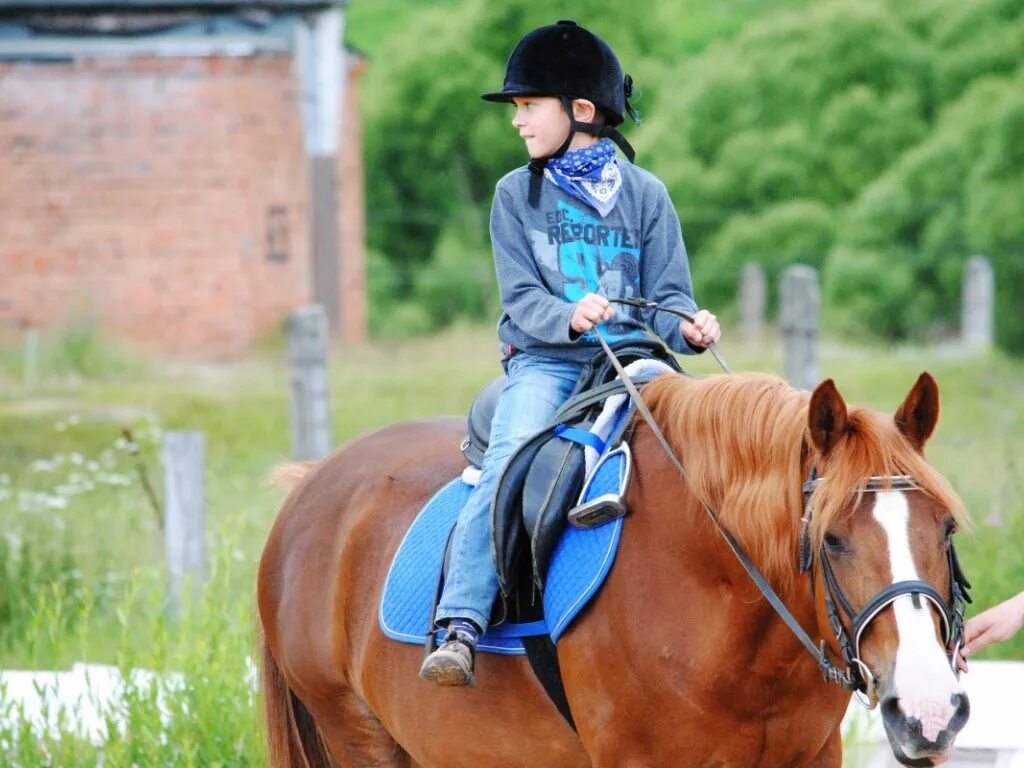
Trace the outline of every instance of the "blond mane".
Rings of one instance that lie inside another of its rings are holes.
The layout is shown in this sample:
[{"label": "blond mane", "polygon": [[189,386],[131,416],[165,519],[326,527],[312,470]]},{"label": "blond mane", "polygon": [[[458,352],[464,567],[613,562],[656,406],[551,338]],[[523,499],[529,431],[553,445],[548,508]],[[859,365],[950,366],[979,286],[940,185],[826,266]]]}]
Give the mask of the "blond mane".
[{"label": "blond mane", "polygon": [[[759,374],[738,374],[697,380],[675,375],[662,376],[644,388],[643,395],[655,418],[684,464],[691,489],[700,501],[713,510],[773,582],[786,589],[793,585],[803,503],[802,484],[813,461],[822,470],[822,461],[811,444],[806,418],[811,393],[796,390],[776,377]],[[924,491],[952,514],[959,524],[967,523],[962,503],[943,476],[930,466],[897,429],[892,418],[863,407],[849,407],[849,431],[829,455],[823,481],[812,495],[814,541],[818,543],[830,525],[852,509],[851,501],[870,476],[905,475],[913,476]]]}]

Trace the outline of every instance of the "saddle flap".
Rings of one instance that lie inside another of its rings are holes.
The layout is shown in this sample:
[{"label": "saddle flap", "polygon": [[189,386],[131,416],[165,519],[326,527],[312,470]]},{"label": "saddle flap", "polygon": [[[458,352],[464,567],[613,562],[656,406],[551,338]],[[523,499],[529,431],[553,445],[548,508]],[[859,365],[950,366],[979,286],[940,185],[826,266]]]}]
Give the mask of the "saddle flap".
[{"label": "saddle flap", "polygon": [[526,544],[527,531],[524,526],[521,513],[522,491],[533,460],[541,446],[551,438],[551,431],[546,429],[525,442],[512,456],[499,480],[491,510],[491,523],[494,547],[495,563],[502,594],[509,597],[518,581],[518,571],[524,550],[528,551]]},{"label": "saddle flap", "polygon": [[535,459],[527,474],[522,496],[524,525],[530,534],[534,582],[542,588],[552,553],[567,523],[567,511],[575,505],[584,482],[585,470],[585,455],[581,444],[557,437],[543,444],[535,455]]}]

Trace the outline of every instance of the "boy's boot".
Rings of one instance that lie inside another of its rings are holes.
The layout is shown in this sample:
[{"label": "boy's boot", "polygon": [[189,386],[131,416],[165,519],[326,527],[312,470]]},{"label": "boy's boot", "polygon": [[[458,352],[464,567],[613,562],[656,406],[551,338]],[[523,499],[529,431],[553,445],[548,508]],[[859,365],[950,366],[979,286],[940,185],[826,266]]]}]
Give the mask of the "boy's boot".
[{"label": "boy's boot", "polygon": [[448,622],[446,635],[442,645],[430,654],[421,665],[420,676],[437,684],[449,686],[467,686],[474,687],[476,683],[473,672],[477,640],[479,635],[479,630],[474,622],[464,619],[453,619]]}]

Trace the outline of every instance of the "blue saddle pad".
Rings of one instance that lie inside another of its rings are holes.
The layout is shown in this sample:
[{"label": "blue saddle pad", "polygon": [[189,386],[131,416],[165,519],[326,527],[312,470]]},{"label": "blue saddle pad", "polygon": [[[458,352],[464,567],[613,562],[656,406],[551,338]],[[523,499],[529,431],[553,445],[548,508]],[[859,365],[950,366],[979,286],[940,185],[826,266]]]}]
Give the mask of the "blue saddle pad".
[{"label": "blue saddle pad", "polygon": [[[473,488],[458,477],[440,489],[422,509],[407,532],[393,559],[383,591],[379,613],[380,627],[389,638],[408,643],[424,644],[433,626],[432,611],[448,538],[460,512]],[[478,651],[515,655],[525,653],[520,637],[547,634],[556,642],[599,589],[612,565],[620,538],[624,518],[618,518],[595,528],[582,530],[568,525],[552,556],[543,599],[545,620],[526,624],[504,624],[489,628],[478,644]],[[588,488],[586,500],[619,490],[623,454],[612,454],[598,466]]]}]

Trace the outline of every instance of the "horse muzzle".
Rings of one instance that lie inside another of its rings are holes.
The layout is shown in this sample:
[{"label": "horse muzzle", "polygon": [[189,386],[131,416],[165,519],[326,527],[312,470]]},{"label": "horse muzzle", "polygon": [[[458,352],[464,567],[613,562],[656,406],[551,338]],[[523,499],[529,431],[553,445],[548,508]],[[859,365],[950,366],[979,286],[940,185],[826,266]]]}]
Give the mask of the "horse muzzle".
[{"label": "horse muzzle", "polygon": [[968,720],[970,708],[966,693],[959,691],[951,694],[948,704],[933,705],[919,704],[914,715],[908,715],[899,697],[892,695],[883,695],[880,702],[883,724],[895,757],[901,764],[909,766],[936,766],[948,761],[956,736]]}]

